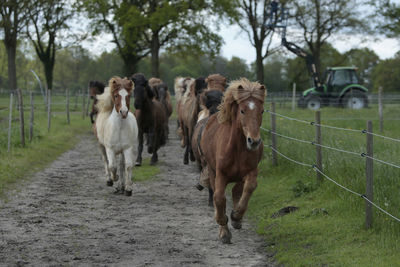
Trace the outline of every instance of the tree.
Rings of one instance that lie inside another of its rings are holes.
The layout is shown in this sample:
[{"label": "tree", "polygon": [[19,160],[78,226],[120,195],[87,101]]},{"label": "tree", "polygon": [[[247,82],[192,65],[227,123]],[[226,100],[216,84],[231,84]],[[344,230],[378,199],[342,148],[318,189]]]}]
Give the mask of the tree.
[{"label": "tree", "polygon": [[0,27],[3,31],[4,37],[3,41],[6,48],[7,53],[8,65],[8,72],[9,90],[17,90],[16,60],[17,40],[18,36],[22,31],[25,25],[25,21],[27,20],[27,13],[30,8],[31,1],[25,0],[3,0],[0,6]]},{"label": "tree", "polygon": [[400,85],[400,55],[398,52],[394,58],[381,61],[372,71],[372,80],[373,88],[379,88],[381,85],[385,92],[395,91],[399,92],[400,88],[399,83]]},{"label": "tree", "polygon": [[376,19],[378,22],[378,28],[385,34],[389,37],[398,37],[400,34],[400,4],[394,3],[390,0],[379,0],[375,1],[371,1],[371,4],[375,6],[377,12],[375,13],[381,15],[376,17]]},{"label": "tree", "polygon": [[29,21],[26,32],[29,39],[31,41],[40,60],[43,64],[46,78],[47,87],[50,91],[53,86],[53,75],[57,46],[56,40],[60,30],[68,28],[66,22],[73,16],[72,11],[67,8],[65,1],[59,0],[39,0],[29,11]]},{"label": "tree", "polygon": [[371,76],[372,72],[375,67],[379,62],[379,56],[372,50],[368,48],[361,49],[352,49],[345,53],[344,57],[345,57],[348,64],[357,67],[358,69],[357,73],[361,83],[368,87],[372,86],[371,80]]},{"label": "tree", "polygon": [[[294,18],[302,33],[302,37],[313,57],[318,71],[321,71],[321,50],[333,34],[341,33],[346,33],[346,30],[351,30],[350,34],[354,34],[358,30],[366,30],[367,23],[364,23],[362,19],[363,17],[357,7],[360,6],[362,1],[348,0],[322,0],[318,1],[314,0],[291,0],[289,7],[294,7]],[[319,76],[322,74],[318,72]]]},{"label": "tree", "polygon": [[95,35],[105,30],[111,33],[120,55],[123,59],[126,67],[126,75],[129,75],[137,71],[138,64],[141,59],[151,54],[151,64],[152,76],[160,77],[159,64],[159,55],[161,49],[185,51],[192,53],[218,53],[221,45],[221,39],[209,29],[207,21],[211,17],[203,15],[206,11],[211,12],[213,6],[219,10],[222,5],[226,5],[228,1],[186,0],[175,1],[161,0],[152,0],[148,1],[140,0],[122,0],[119,5],[116,1],[98,0],[92,0],[88,1],[82,1],[82,6],[92,20],[91,26]]},{"label": "tree", "polygon": [[266,24],[272,22],[269,11],[267,12],[272,1],[266,0],[236,0],[235,3],[237,14],[232,17],[232,18],[248,36],[250,42],[256,51],[256,66],[257,80],[262,83],[264,83],[264,66],[263,61],[274,51],[271,47],[274,30]]}]

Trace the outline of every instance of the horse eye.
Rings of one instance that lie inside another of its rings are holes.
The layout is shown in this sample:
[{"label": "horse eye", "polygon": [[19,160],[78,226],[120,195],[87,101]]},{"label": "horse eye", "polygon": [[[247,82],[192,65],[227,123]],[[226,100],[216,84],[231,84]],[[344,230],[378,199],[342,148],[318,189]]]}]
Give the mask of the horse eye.
[{"label": "horse eye", "polygon": [[118,98],[118,95],[115,95],[115,98]]},{"label": "horse eye", "polygon": [[244,114],[245,113],[244,110],[240,110],[241,114]]}]

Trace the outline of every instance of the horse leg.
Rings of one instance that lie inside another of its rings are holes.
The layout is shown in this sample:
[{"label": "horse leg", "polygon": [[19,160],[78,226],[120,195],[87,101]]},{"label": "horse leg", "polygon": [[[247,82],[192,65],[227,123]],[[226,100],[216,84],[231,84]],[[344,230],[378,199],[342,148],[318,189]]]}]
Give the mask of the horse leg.
[{"label": "horse leg", "polygon": [[156,164],[158,160],[158,156],[157,151],[159,148],[159,142],[160,144],[159,138],[160,140],[159,132],[155,132],[154,136],[153,137],[153,142],[152,146],[153,148],[152,155],[150,163],[150,165],[154,165]]},{"label": "horse leg", "polygon": [[214,191],[210,188],[208,188],[209,193],[208,206],[210,207],[214,207],[213,196],[214,198]]},{"label": "horse leg", "polygon": [[236,228],[235,226],[241,226],[241,221],[247,209],[249,200],[252,194],[256,188],[257,186],[257,169],[255,169],[247,175],[244,179],[244,183],[242,193],[239,200],[233,210],[232,209],[231,218],[233,223],[232,226]]},{"label": "horse leg", "polygon": [[[233,210],[237,210],[239,201],[242,195],[244,184],[243,182],[239,182],[235,184],[235,185],[232,189],[232,190]],[[236,229],[241,229],[242,225],[241,224],[241,220],[234,220],[231,212],[231,225]]]},{"label": "horse leg", "polygon": [[99,148],[101,153],[105,168],[106,178],[107,186],[111,186],[113,185],[113,181],[111,179],[109,170],[108,165],[108,161],[105,147],[103,145],[99,144]]},{"label": "horse leg", "polygon": [[219,237],[222,243],[228,244],[231,243],[231,238],[232,236],[229,229],[228,224],[228,218],[226,215],[226,204],[225,189],[227,184],[224,176],[217,170],[217,174],[215,182],[214,200],[215,214],[215,218],[216,222],[220,225],[219,230]]},{"label": "horse leg", "polygon": [[117,182],[118,180],[117,170],[116,159],[115,152],[108,148],[106,148],[106,152],[108,160],[108,167],[109,171],[111,174],[111,178],[113,182]]},{"label": "horse leg", "polygon": [[183,137],[185,141],[185,146],[184,161],[183,161],[186,166],[189,162],[189,143],[190,145],[189,141],[189,137],[188,128],[185,126],[183,126],[183,131],[184,129],[183,136]]},{"label": "horse leg", "polygon": [[149,129],[148,138],[148,153],[151,154],[154,152],[155,148],[155,131],[154,127],[152,127]]},{"label": "horse leg", "polygon": [[125,195],[127,196],[131,196],[132,194],[133,187],[132,178],[133,158],[133,148],[129,148],[129,149],[123,151],[122,155],[123,155],[125,166],[125,170],[124,168],[125,174]]},{"label": "horse leg", "polygon": [[124,183],[125,172],[124,174],[125,168],[125,161],[123,153],[122,152],[119,159],[119,163],[118,172],[119,178],[117,184],[115,188],[115,193],[124,193],[124,189],[125,187]]},{"label": "horse leg", "polygon": [[189,131],[189,140],[188,138],[189,142],[188,141],[189,146],[188,144],[189,149],[189,153],[190,159],[192,162],[196,160],[194,156],[194,154],[192,148],[191,143],[193,136],[193,128],[195,127],[190,127],[188,133]]},{"label": "horse leg", "polygon": [[142,158],[143,144],[143,133],[140,129],[139,131],[138,138],[138,153],[136,161],[135,166],[141,166],[142,162]]}]

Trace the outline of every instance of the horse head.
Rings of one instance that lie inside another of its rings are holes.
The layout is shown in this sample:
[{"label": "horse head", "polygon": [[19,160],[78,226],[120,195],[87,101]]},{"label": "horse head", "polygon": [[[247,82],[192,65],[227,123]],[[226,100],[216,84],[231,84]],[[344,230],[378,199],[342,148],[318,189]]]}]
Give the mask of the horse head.
[{"label": "horse head", "polygon": [[218,90],[222,92],[225,92],[225,90],[227,79],[223,76],[219,74],[211,74],[213,75],[209,75],[206,79],[207,87],[208,90]]},{"label": "horse head", "polygon": [[132,75],[131,79],[134,83],[134,106],[136,110],[140,110],[144,107],[145,103],[150,101],[151,102],[153,97],[155,96],[154,93],[150,87],[147,80],[143,74],[138,73],[133,75]]},{"label": "horse head", "polygon": [[217,112],[218,105],[220,104],[222,100],[223,94],[221,91],[217,90],[211,90],[205,92],[205,98],[204,102],[206,107],[209,111],[210,116],[211,115]]},{"label": "horse head", "polygon": [[111,90],[112,100],[115,109],[117,113],[121,115],[124,120],[128,115],[129,110],[130,106],[130,98],[133,88],[133,82],[126,78],[114,77],[109,81],[109,86]]},{"label": "horse head", "polygon": [[90,81],[89,84],[89,91],[90,97],[91,99],[95,99],[96,95],[104,93],[104,90],[105,86],[102,82],[96,81]]},{"label": "horse head", "polygon": [[160,102],[165,103],[167,96],[168,88],[166,84],[165,83],[161,83],[155,86],[155,90],[157,93],[157,97],[156,97]]},{"label": "horse head", "polygon": [[204,90],[205,89],[207,88],[207,84],[205,79],[204,77],[200,77],[196,79],[195,80],[194,86],[195,90],[195,95],[197,96],[201,94]]},{"label": "horse head", "polygon": [[238,128],[242,131],[246,144],[248,150],[257,150],[260,144],[261,144],[260,127],[262,123],[262,115],[264,111],[263,105],[266,94],[266,90],[265,86],[260,84],[257,82],[251,82],[244,78],[232,82],[226,92],[223,101],[219,107],[220,111],[218,114],[218,121],[221,123],[227,122],[236,124]]}]

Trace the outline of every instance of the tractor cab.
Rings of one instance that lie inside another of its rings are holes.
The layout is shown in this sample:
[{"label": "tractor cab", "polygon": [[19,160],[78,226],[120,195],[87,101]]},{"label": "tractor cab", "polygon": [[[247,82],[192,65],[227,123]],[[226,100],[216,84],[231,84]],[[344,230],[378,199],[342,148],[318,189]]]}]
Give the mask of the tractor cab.
[{"label": "tractor cab", "polygon": [[304,91],[298,103],[299,107],[302,107],[312,109],[318,109],[324,106],[340,106],[354,109],[358,109],[366,107],[368,102],[367,95],[368,89],[359,84],[359,80],[356,73],[357,67],[328,67],[323,78],[324,84],[318,88],[314,87]]}]

